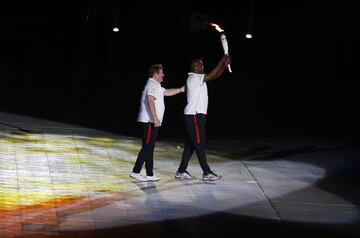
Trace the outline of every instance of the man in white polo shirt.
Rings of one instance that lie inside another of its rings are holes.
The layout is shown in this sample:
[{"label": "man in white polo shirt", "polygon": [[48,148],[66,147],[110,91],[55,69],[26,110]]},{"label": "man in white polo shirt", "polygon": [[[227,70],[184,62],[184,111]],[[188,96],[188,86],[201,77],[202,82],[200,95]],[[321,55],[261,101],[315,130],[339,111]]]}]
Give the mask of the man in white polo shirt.
[{"label": "man in white polo shirt", "polygon": [[[161,85],[164,76],[162,64],[154,64],[149,67],[149,77],[142,92],[139,112],[137,121],[140,122],[143,128],[142,146],[130,176],[140,181],[157,181],[161,179],[153,174],[153,154],[159,129],[162,123],[165,109],[164,96],[172,96],[185,91],[185,86],[179,88],[167,89],[163,88]],[[146,177],[140,173],[144,162],[145,163],[146,173]]]},{"label": "man in white polo shirt", "polygon": [[181,162],[175,177],[179,179],[190,179],[194,178],[190,173],[186,171],[190,159],[195,149],[201,167],[203,171],[203,175],[202,179],[206,181],[214,181],[219,179],[222,177],[212,172],[208,164],[205,149],[205,139],[206,141],[205,131],[206,117],[208,105],[208,94],[206,82],[217,78],[221,76],[228,64],[230,64],[230,57],[226,55],[221,58],[221,59],[216,66],[210,73],[204,74],[204,67],[203,62],[199,59],[192,60],[190,67],[191,67],[191,71],[188,76],[186,84],[187,98],[187,104],[184,110],[187,135],[187,139],[185,144]]}]

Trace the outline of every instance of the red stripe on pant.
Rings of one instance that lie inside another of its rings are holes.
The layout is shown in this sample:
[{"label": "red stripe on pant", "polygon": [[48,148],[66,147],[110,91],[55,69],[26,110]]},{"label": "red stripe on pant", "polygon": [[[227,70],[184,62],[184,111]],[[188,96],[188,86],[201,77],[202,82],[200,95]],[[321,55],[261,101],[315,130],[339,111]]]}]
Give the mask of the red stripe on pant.
[{"label": "red stripe on pant", "polygon": [[150,123],[148,123],[148,132],[146,142],[146,144],[149,144],[151,136],[152,124]]},{"label": "red stripe on pant", "polygon": [[194,122],[196,133],[197,144],[200,144],[201,142],[200,138],[199,129],[197,122],[196,115],[194,115],[193,119],[194,117]]}]

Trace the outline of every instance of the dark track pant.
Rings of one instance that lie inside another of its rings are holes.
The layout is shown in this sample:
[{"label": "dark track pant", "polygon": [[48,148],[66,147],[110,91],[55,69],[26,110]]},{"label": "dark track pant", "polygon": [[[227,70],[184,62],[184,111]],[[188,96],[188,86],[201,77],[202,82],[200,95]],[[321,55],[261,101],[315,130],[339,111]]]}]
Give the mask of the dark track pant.
[{"label": "dark track pant", "polygon": [[146,172],[147,176],[153,176],[153,154],[158,133],[160,127],[154,127],[154,123],[141,123],[143,127],[142,147],[139,153],[133,169],[134,174],[135,173],[140,173],[141,170],[144,163],[145,163]]},{"label": "dark track pant", "polygon": [[205,174],[211,172],[207,162],[206,154],[205,150],[206,140],[206,136],[205,132],[206,126],[206,114],[197,114],[195,115],[185,115],[185,122],[187,133],[187,137],[180,165],[177,172],[183,172],[187,169],[189,161],[195,149],[201,168]]}]

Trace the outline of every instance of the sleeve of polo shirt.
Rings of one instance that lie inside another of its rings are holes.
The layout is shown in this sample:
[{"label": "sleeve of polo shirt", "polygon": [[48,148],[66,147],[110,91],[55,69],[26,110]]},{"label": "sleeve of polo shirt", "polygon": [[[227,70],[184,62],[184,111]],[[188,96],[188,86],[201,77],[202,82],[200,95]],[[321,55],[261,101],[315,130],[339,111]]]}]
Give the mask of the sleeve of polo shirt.
[{"label": "sleeve of polo shirt", "polygon": [[150,86],[147,90],[146,95],[148,96],[152,96],[156,99],[157,98],[156,91],[156,87],[154,86]]}]

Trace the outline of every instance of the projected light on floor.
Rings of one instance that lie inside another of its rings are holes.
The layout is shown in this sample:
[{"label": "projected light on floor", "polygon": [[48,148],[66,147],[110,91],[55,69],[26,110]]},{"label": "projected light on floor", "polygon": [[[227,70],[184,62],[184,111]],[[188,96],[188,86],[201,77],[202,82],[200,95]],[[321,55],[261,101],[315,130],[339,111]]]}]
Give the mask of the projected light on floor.
[{"label": "projected light on floor", "polygon": [[[87,230],[164,220],[198,216],[219,211],[268,219],[280,219],[269,203],[268,196],[276,200],[276,196],[284,196],[310,187],[324,176],[325,170],[312,165],[285,161],[248,161],[232,160],[226,153],[208,150],[209,159],[214,167],[219,169],[226,176],[219,183],[207,184],[198,179],[189,181],[177,181],[174,176],[182,151],[180,145],[169,142],[159,141],[155,153],[155,171],[162,179],[157,183],[140,183],[132,181],[128,175],[131,170],[140,146],[140,140],[136,138],[116,136],[93,136],[69,134],[26,133],[0,132],[0,237],[15,237],[30,232],[49,234],[67,230]],[[271,168],[271,163],[277,163],[277,169],[285,165],[284,171],[304,169],[316,171],[312,176],[304,178],[286,176]],[[278,189],[276,195],[271,195],[271,188],[267,189],[267,184],[276,183],[279,177],[284,176],[284,183],[292,183],[291,191]],[[354,219],[359,213],[351,206],[352,214],[343,217],[329,218],[323,217],[322,222],[342,222]],[[191,171],[200,178],[201,172],[197,160],[193,158],[190,164]],[[260,206],[265,212],[253,214],[246,209],[252,206]],[[298,221],[302,218],[292,218]]]}]

